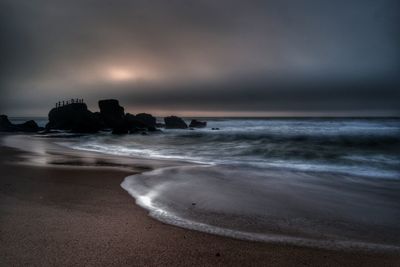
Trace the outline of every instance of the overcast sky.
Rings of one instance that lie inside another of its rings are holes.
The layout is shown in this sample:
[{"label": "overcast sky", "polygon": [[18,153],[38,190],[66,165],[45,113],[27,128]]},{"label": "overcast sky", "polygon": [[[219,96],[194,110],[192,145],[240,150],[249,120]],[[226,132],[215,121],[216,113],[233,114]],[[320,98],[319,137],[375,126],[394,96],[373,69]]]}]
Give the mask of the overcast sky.
[{"label": "overcast sky", "polygon": [[11,116],[32,115],[46,115],[56,101],[73,98],[84,98],[93,110],[97,109],[97,100],[105,98],[117,98],[129,112],[147,111],[159,115],[174,113],[180,115],[394,115],[400,115],[400,0],[278,0],[274,1],[224,0],[159,0],[125,0],[96,1],[72,0],[0,0],[0,112]]}]

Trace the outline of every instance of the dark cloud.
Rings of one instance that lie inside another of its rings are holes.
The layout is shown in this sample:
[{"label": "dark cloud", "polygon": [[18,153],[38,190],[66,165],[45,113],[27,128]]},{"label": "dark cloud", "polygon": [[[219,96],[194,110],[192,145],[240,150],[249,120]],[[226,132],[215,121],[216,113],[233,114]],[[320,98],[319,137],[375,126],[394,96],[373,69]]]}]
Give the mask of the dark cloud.
[{"label": "dark cloud", "polygon": [[[2,59],[0,65],[0,112],[45,114],[49,105],[61,98],[84,97],[91,103],[102,97],[120,98],[128,107],[150,110],[227,111],[320,111],[339,111],[399,114],[400,107],[395,100],[399,98],[400,42],[399,26],[400,3],[396,0],[352,0],[326,1],[322,0],[228,1],[148,1],[114,1],[0,0],[0,55]],[[105,72],[109,68],[127,68],[135,77],[125,81],[116,81]]]}]

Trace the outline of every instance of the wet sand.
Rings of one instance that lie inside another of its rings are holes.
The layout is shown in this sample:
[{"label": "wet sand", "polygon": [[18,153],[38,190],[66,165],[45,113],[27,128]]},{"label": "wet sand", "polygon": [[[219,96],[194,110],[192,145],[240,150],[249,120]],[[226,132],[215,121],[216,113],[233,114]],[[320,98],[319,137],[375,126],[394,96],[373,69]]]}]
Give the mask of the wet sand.
[{"label": "wet sand", "polygon": [[[0,266],[34,265],[39,266],[76,266],[80,265],[93,266],[216,266],[220,265],[243,266],[400,266],[400,256],[393,253],[358,251],[337,251],[285,245],[244,241],[187,230],[161,223],[149,217],[145,211],[135,204],[135,200],[119,186],[122,180],[130,174],[151,168],[151,163],[123,159],[130,168],[124,168],[99,156],[95,168],[80,166],[83,161],[75,152],[67,154],[68,162],[59,161],[51,166],[36,166],[23,164],[26,160],[26,152],[0,146]],[[86,155],[91,158],[91,163],[96,154]]]}]

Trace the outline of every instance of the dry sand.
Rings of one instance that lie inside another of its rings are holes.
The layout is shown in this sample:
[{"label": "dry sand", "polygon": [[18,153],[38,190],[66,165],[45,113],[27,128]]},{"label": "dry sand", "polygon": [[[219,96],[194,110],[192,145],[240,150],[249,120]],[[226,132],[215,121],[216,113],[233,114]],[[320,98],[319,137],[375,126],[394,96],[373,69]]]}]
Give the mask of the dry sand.
[{"label": "dry sand", "polygon": [[[135,171],[115,168],[105,168],[69,167],[55,166],[51,167],[22,165],[17,163],[27,160],[23,157],[24,153],[10,148],[0,147],[0,266],[9,266],[33,265],[38,266],[119,266],[123,265],[134,266],[253,266],[257,265],[268,266],[400,266],[400,256],[386,253],[334,251],[276,244],[270,244],[237,240],[183,229],[158,222],[147,215],[146,211],[135,205],[135,201],[120,186],[122,179]],[[133,169],[140,170],[143,165],[133,163]],[[73,155],[68,155],[72,163],[75,159]]]}]

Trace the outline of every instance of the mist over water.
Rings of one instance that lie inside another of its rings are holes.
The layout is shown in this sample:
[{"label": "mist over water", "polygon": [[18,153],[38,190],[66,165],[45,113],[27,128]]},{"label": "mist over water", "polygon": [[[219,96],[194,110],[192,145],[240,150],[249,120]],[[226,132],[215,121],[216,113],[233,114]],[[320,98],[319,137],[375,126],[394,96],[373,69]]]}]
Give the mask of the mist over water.
[{"label": "mist over water", "polygon": [[[276,241],[324,246],[361,247],[400,246],[400,200],[400,120],[396,119],[209,119],[208,128],[193,130],[169,130],[149,136],[136,135],[116,136],[105,134],[82,137],[77,141],[69,144],[72,148],[121,155],[150,158],[192,161],[191,165],[167,168],[127,177],[121,186],[137,199],[138,204],[149,210],[151,215],[165,222],[192,229],[253,240]],[[221,128],[214,131],[212,127]]]}]

